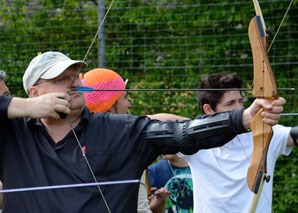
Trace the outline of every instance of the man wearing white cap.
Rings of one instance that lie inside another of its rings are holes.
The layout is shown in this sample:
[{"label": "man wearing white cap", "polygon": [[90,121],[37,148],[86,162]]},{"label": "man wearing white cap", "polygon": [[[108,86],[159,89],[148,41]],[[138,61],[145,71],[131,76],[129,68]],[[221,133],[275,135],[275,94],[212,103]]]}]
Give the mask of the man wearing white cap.
[{"label": "man wearing white cap", "polygon": [[[247,131],[252,118],[260,108],[264,107],[267,111],[264,115],[264,121],[272,125],[276,124],[279,118],[279,114],[283,109],[284,99],[280,98],[271,104],[262,99],[257,99],[249,108],[216,114],[182,122],[162,122],[151,119],[145,116],[139,116],[99,113],[92,114],[85,106],[84,95],[76,92],[66,93],[70,89],[74,90],[82,84],[79,78],[79,69],[86,66],[85,62],[72,60],[60,52],[47,52],[34,58],[29,65],[24,75],[23,80],[24,88],[31,98],[25,99],[8,97],[0,95],[0,116],[1,122],[0,132],[1,136],[0,147],[0,178],[5,189],[83,183],[136,179],[140,178],[145,168],[161,154],[181,152],[187,154],[193,154],[199,150],[222,146],[236,135]],[[10,193],[4,195],[3,210],[7,212],[137,212],[137,204],[138,184],[124,184],[120,185],[107,185],[99,187],[87,187],[37,191]],[[58,113],[67,114],[67,119],[62,119]]]}]

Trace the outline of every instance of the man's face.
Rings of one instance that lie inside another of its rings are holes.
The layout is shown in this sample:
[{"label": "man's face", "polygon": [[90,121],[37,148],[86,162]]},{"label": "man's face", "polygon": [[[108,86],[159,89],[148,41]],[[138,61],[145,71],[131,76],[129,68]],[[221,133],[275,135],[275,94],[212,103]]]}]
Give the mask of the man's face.
[{"label": "man's face", "polygon": [[128,109],[132,106],[131,105],[128,99],[127,98],[127,93],[125,90],[123,93],[117,101],[110,110],[113,113],[121,114],[125,114],[128,113]]},{"label": "man's face", "polygon": [[241,95],[240,91],[229,91],[225,92],[221,99],[218,103],[216,107],[216,112],[224,112],[229,111],[235,109],[239,109],[243,108],[243,104],[244,104],[243,98]]},{"label": "man's face", "polygon": [[[39,79],[33,87],[35,88],[34,92],[30,92],[30,96],[34,96],[32,97],[38,96],[49,93],[60,92],[68,92],[69,89],[75,89],[80,86],[82,86],[82,83],[79,77],[79,71],[74,67],[70,67],[57,77],[56,78],[47,80],[48,79]],[[83,94],[84,93],[78,93],[74,91],[67,93],[70,95],[71,99],[70,103],[72,111],[74,109],[79,109],[84,107],[85,105],[85,98]]]},{"label": "man's face", "polygon": [[10,94],[9,90],[6,85],[4,81],[2,80],[0,80],[0,95],[4,95],[9,96]]}]

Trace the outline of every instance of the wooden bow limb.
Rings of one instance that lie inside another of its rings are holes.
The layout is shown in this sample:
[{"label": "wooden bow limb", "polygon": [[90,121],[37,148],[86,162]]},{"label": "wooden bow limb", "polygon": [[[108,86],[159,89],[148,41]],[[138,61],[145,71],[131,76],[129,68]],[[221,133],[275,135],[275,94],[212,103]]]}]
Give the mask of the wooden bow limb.
[{"label": "wooden bow limb", "polygon": [[[258,98],[264,98],[271,102],[277,98],[277,89],[274,75],[272,71],[266,48],[267,40],[264,25],[265,21],[262,21],[262,16],[258,15],[252,19],[249,25],[249,37],[252,50],[254,67],[254,84],[253,95]],[[265,180],[269,183],[270,177],[266,175],[267,173],[266,162],[269,145],[273,134],[271,126],[264,123],[262,113],[265,110],[261,109],[256,115],[251,123],[251,129],[253,136],[254,146],[251,160],[247,175],[247,182],[250,189],[255,194],[250,212],[255,212],[262,189]],[[256,9],[257,14],[261,14],[260,8]],[[259,7],[257,1],[254,1],[255,5]]]},{"label": "wooden bow limb", "polygon": [[267,46],[267,37],[266,28],[267,30],[266,26],[261,10],[258,0],[253,0],[255,10],[256,14],[256,16],[259,16],[261,20],[262,25],[265,35],[265,37],[264,37],[266,40],[265,39],[266,45]]}]

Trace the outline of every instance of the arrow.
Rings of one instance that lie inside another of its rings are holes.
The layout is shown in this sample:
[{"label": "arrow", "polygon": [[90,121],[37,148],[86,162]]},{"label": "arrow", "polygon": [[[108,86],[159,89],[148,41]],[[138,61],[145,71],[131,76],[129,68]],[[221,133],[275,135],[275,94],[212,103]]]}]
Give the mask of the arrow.
[{"label": "arrow", "polygon": [[279,115],[284,116],[297,116],[298,114],[298,113],[282,113]]},{"label": "arrow", "polygon": [[[213,88],[195,89],[94,89],[90,87],[81,86],[76,89],[72,89],[68,90],[68,92],[75,91],[79,93],[87,92],[106,91],[118,91],[137,92],[148,92],[152,91],[161,92],[174,92],[193,91],[251,91],[254,89],[250,88]],[[297,88],[278,88],[278,90],[289,91],[294,91],[298,90]]]},{"label": "arrow", "polygon": [[131,180],[115,181],[111,181],[92,183],[71,184],[62,185],[46,186],[34,187],[22,188],[12,189],[0,190],[0,194],[16,192],[25,192],[30,191],[47,190],[52,189],[71,188],[75,188],[82,187],[95,186],[108,185],[123,184],[134,183],[138,183],[141,181],[136,179],[137,180]]}]

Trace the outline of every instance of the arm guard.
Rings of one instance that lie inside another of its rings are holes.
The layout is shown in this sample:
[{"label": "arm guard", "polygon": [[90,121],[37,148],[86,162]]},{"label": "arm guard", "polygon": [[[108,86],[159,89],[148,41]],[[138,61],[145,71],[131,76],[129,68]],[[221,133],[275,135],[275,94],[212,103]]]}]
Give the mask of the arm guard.
[{"label": "arm guard", "polygon": [[[196,153],[199,149],[207,149],[222,146],[236,136],[237,131],[233,129],[233,125],[231,123],[231,112],[226,112],[224,113],[220,113],[201,119],[188,120],[183,122],[173,122],[169,121],[165,122],[153,122],[148,125],[146,129],[146,139],[162,153],[176,153],[180,151],[184,154],[192,154]],[[239,120],[239,115],[242,123],[242,111],[240,111],[238,117]],[[244,133],[243,125],[241,129]]]},{"label": "arm guard", "polygon": [[293,141],[293,142],[297,147],[298,145],[298,126],[295,126],[294,128],[293,126],[290,132],[290,136],[292,137]]}]

